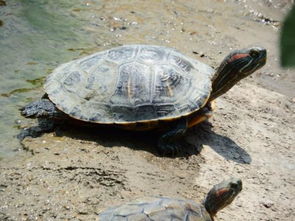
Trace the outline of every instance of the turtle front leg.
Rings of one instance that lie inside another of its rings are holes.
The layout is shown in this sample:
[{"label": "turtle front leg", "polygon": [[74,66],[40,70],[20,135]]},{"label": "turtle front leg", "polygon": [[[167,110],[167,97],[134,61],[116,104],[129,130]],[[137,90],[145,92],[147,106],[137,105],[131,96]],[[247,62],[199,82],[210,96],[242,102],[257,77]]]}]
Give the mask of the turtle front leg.
[{"label": "turtle front leg", "polygon": [[161,136],[160,137],[158,141],[158,148],[161,154],[164,155],[174,155],[178,152],[181,147],[181,146],[178,141],[184,135],[187,130],[188,126],[188,122],[186,118],[180,118],[182,119],[178,120],[174,123],[173,124],[172,128]]}]

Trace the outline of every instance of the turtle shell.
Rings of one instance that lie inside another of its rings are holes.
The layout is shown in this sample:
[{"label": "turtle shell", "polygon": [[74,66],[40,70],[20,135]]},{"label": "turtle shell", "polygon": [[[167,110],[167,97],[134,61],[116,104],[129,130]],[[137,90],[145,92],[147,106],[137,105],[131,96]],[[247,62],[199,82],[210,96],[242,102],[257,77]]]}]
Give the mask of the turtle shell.
[{"label": "turtle shell", "polygon": [[188,200],[173,199],[169,198],[161,197],[157,197],[155,198],[147,198],[141,199],[116,207],[111,208],[99,213],[99,221],[126,221],[128,220],[137,221],[168,220],[199,221],[212,221],[208,213],[205,208],[202,204],[198,204],[192,201]]},{"label": "turtle shell", "polygon": [[203,63],[185,56],[173,49],[161,46],[141,45],[127,45],[96,53],[64,64],[56,68],[53,72],[47,79],[45,85],[45,90],[52,102],[62,111],[73,118],[84,121],[103,124],[125,124],[137,122],[148,122],[162,120],[171,120],[186,116],[198,110],[206,104],[211,91],[211,80],[214,70],[209,66]]}]

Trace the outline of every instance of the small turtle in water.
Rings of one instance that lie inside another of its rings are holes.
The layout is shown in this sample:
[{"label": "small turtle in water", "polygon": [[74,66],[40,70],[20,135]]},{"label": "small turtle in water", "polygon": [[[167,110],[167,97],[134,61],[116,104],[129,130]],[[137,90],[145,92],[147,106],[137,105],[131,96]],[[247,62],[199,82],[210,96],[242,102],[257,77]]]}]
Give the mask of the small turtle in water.
[{"label": "small turtle in water", "polygon": [[[60,65],[48,77],[45,84],[45,94],[42,99],[29,104],[21,109],[21,113],[24,117],[53,119],[58,123],[62,119],[83,122],[87,124],[95,124],[108,125],[125,129],[141,131],[155,129],[161,129],[162,133],[158,141],[158,147],[161,153],[173,153],[180,148],[180,143],[176,142],[177,138],[182,137],[187,129],[207,119],[211,114],[211,101],[226,92],[238,82],[266,64],[266,49],[255,47],[234,51],[227,56],[216,70],[205,64],[184,55],[171,48],[148,45],[126,45],[100,52]],[[49,130],[46,123],[44,129]]]},{"label": "small turtle in water", "polygon": [[204,201],[200,204],[190,200],[184,200],[161,197],[149,198],[142,199],[109,209],[100,213],[99,216],[99,220],[104,221],[150,221],[179,220],[188,221],[186,220],[195,221],[212,221],[217,212],[230,204],[242,189],[242,183],[240,179],[234,178],[230,178],[230,179],[222,182],[214,186],[207,195]]}]

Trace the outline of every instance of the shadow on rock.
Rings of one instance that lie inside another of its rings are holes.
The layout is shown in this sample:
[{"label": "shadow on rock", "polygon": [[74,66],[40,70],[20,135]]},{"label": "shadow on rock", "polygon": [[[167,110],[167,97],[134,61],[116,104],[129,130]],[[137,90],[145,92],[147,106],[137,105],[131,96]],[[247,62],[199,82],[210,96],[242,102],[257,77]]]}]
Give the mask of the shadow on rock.
[{"label": "shadow on rock", "polygon": [[169,157],[173,158],[182,157],[187,157],[191,155],[195,155],[199,153],[201,146],[197,145],[198,146],[188,144],[184,145],[182,140],[177,141],[182,147],[179,151],[173,154],[167,154],[159,152],[157,145],[158,140],[161,133],[150,131],[141,132],[131,131],[119,129],[108,127],[100,127],[100,126],[93,129],[89,128],[83,129],[83,133],[80,128],[72,128],[69,130],[65,128],[61,128],[55,131],[57,136],[67,136],[76,139],[91,141],[93,141],[102,146],[111,148],[117,146],[124,146],[130,148],[134,150],[141,150],[152,153],[153,155],[161,157]]},{"label": "shadow on rock", "polygon": [[30,127],[22,130],[20,134],[18,135],[18,139],[22,140],[26,137],[37,137],[41,136],[45,133],[50,132],[54,132],[56,136],[64,136],[72,138],[78,140],[95,142],[99,145],[109,148],[117,146],[124,146],[134,150],[141,150],[149,152],[156,156],[162,156],[175,158],[180,157],[187,157],[191,155],[195,155],[199,153],[201,146],[197,146],[188,144],[184,145],[185,142],[182,140],[177,141],[181,147],[179,151],[173,154],[168,154],[160,153],[157,148],[157,142],[159,137],[161,133],[154,132],[150,131],[140,132],[124,130],[106,126],[97,125],[93,126],[75,125],[70,125],[66,124],[57,126],[53,126],[49,120],[45,121],[39,121],[39,125]]},{"label": "shadow on rock", "polygon": [[188,134],[188,139],[192,140],[191,142],[195,143],[198,145],[207,145],[211,147],[214,151],[226,159],[229,160],[242,164],[250,164],[252,160],[250,155],[243,149],[232,140],[226,136],[220,135],[212,131],[212,126],[209,122],[205,122],[196,127],[191,129]]},{"label": "shadow on rock", "polygon": [[47,120],[47,122],[39,121],[39,126],[30,127],[21,132],[18,137],[21,140],[28,136],[35,137],[41,136],[45,132],[54,132],[58,136],[66,136],[75,139],[95,142],[100,145],[105,147],[124,146],[128,147],[134,150],[141,150],[149,152],[156,156],[162,156],[175,158],[180,157],[186,157],[199,154],[203,145],[208,145],[215,151],[226,159],[234,161],[238,163],[249,164],[251,163],[251,158],[249,154],[228,137],[217,134],[211,130],[212,127],[209,122],[205,122],[198,126],[189,130],[187,134],[184,138],[187,142],[180,140],[178,142],[181,147],[179,151],[172,155],[166,155],[158,152],[157,143],[160,133],[152,132],[137,132],[113,128],[99,125],[100,126],[87,127],[79,125],[64,125],[53,128]]}]

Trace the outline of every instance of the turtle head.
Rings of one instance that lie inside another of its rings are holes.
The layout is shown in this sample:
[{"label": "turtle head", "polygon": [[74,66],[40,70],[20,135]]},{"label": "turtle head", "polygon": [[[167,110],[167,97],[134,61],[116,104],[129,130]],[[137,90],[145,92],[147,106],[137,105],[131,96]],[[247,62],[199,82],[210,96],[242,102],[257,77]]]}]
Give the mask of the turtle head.
[{"label": "turtle head", "polygon": [[252,47],[247,49],[237,50],[232,52],[224,59],[213,77],[212,82],[212,92],[210,98],[212,100],[225,93],[231,88],[238,82],[242,79],[248,76],[260,68],[265,65],[267,56],[266,49],[259,47]]},{"label": "turtle head", "polygon": [[224,181],[216,185],[214,185],[207,195],[205,200],[204,203],[205,208],[212,218],[215,216],[218,211],[229,205],[240,192],[242,189],[242,181],[239,179],[235,178],[231,178],[229,179]]}]

